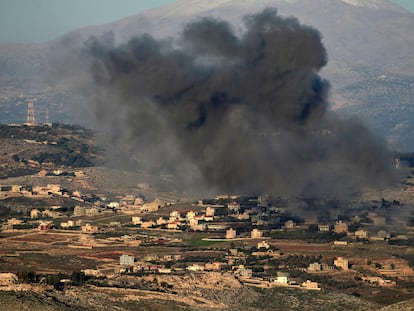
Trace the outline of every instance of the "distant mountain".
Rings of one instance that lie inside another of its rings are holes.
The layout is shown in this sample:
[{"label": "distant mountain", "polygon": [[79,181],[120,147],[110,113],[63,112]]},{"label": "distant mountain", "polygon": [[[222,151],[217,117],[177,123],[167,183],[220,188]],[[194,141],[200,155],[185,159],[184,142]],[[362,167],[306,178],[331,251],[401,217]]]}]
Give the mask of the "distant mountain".
[{"label": "distant mountain", "polygon": [[[157,9],[153,9],[109,24],[77,30],[44,45],[27,46],[17,45],[10,47],[0,46],[0,96],[15,96],[17,92],[31,93],[35,89],[46,99],[46,89],[34,81],[40,80],[42,70],[59,42],[75,38],[80,41],[92,35],[99,36],[108,31],[112,31],[117,43],[123,43],[133,36],[149,33],[158,38],[174,36],[187,22],[203,16],[211,16],[230,21],[237,30],[244,15],[257,12],[266,7],[276,7],[280,15],[297,17],[301,22],[312,26],[320,31],[328,51],[329,63],[321,74],[331,81],[333,107],[341,113],[354,114],[363,119],[380,134],[386,136],[396,149],[409,150],[414,149],[414,126],[411,121],[414,110],[414,31],[414,15],[387,0],[210,0],[179,0],[174,3]],[[35,54],[27,52],[32,49],[37,50]]]},{"label": "distant mountain", "polygon": [[142,14],[131,16],[111,24],[83,29],[78,32],[84,35],[97,34],[110,30],[114,32],[117,41],[122,42],[135,35],[147,32],[159,37],[173,36],[187,22],[201,16],[212,16],[231,21],[236,25],[240,24],[241,18],[245,15],[260,11],[266,7],[276,7],[281,15],[295,16],[303,23],[313,26],[322,33],[333,66],[338,62],[352,67],[371,66],[379,68],[379,72],[412,73],[414,68],[414,58],[412,57],[414,49],[414,34],[411,30],[414,25],[414,14],[405,11],[388,0],[281,0],[217,0],[213,1],[195,0],[179,0],[173,4],[157,9],[150,10]]}]

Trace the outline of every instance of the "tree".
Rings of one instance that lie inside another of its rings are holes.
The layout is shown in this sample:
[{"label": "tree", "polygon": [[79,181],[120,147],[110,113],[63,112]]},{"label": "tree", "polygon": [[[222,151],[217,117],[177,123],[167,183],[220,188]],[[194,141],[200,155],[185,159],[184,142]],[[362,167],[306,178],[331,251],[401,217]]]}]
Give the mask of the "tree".
[{"label": "tree", "polygon": [[17,273],[19,280],[20,280],[25,283],[34,283],[36,280],[36,273],[33,271],[29,271],[22,270]]},{"label": "tree", "polygon": [[60,282],[60,278],[59,275],[53,274],[49,274],[51,275],[47,275],[46,280],[46,281],[48,285],[52,285],[54,286],[58,283]]},{"label": "tree", "polygon": [[64,285],[65,287],[64,283],[59,281],[60,282],[58,282],[53,285],[55,290],[59,291],[63,291],[64,289]]},{"label": "tree", "polygon": [[87,280],[87,278],[84,272],[73,272],[70,279],[72,284],[76,286],[79,286],[85,284]]}]

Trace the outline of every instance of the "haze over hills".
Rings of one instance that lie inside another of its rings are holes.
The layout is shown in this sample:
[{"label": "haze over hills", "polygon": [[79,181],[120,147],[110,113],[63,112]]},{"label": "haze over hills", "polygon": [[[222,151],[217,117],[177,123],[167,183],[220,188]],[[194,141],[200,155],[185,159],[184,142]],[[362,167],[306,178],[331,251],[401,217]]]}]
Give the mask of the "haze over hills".
[{"label": "haze over hills", "polygon": [[42,105],[50,108],[52,118],[68,120],[67,113],[70,102],[74,100],[73,94],[67,91],[49,89],[43,82],[43,75],[48,62],[62,41],[67,40],[82,42],[92,35],[99,36],[108,31],[112,31],[117,43],[126,42],[131,36],[149,33],[158,38],[173,36],[180,31],[185,23],[202,16],[211,16],[230,21],[237,30],[244,15],[260,11],[267,6],[276,7],[280,15],[297,17],[301,23],[310,25],[319,30],[323,36],[329,59],[328,65],[321,74],[331,82],[333,107],[341,113],[351,113],[361,118],[379,134],[385,136],[394,148],[402,150],[414,150],[414,128],[410,119],[414,111],[414,97],[413,93],[414,81],[414,32],[414,15],[387,0],[264,0],[259,2],[254,0],[217,0],[213,1],[193,0],[179,0],[170,5],[128,17],[116,22],[100,26],[81,29],[45,44],[0,46],[0,79],[1,83],[0,96],[9,98],[0,103],[7,108],[0,122],[17,122],[16,115],[22,120],[25,112],[24,105],[17,107],[14,98],[21,94],[38,97],[39,110],[43,110]]}]

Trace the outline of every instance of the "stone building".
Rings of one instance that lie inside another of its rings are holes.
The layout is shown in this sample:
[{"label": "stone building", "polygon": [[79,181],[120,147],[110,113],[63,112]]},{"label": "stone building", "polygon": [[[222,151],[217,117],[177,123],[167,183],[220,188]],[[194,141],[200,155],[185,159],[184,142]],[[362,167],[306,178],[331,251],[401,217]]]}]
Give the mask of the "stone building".
[{"label": "stone building", "polygon": [[251,238],[254,239],[258,239],[262,238],[263,234],[261,231],[256,228],[252,230],[251,233]]},{"label": "stone building", "polygon": [[334,264],[336,267],[346,271],[347,270],[349,269],[349,261],[346,259],[342,257],[338,257],[335,261],[334,259]]},{"label": "stone building", "polygon": [[348,233],[348,224],[340,220],[338,221],[337,221],[334,227],[334,232],[337,233]]},{"label": "stone building", "polygon": [[236,238],[236,230],[235,230],[232,228],[231,228],[227,230],[226,233],[226,239],[232,239]]}]

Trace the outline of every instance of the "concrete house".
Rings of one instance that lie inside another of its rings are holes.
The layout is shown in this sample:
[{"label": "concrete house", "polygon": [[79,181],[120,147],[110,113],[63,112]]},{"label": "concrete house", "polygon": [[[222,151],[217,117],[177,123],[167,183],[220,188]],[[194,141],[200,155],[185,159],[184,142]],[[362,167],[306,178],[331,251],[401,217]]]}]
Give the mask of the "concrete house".
[{"label": "concrete house", "polygon": [[130,266],[134,265],[135,259],[135,258],[136,257],[132,256],[126,254],[124,254],[120,256],[119,261],[121,266]]},{"label": "concrete house", "polygon": [[278,271],[276,279],[273,281],[276,283],[286,285],[288,284],[288,279],[289,275],[287,273],[279,272]]},{"label": "concrete house", "polygon": [[232,228],[231,228],[227,230],[226,233],[226,239],[232,239],[236,238],[236,230],[235,230]]},{"label": "concrete house", "polygon": [[336,267],[346,271],[347,270],[349,269],[349,261],[346,259],[342,257],[338,257],[335,261],[334,259],[334,264]]},{"label": "concrete house", "polygon": [[348,233],[348,224],[340,220],[338,221],[337,221],[334,227],[334,232],[337,233]]},{"label": "concrete house", "polygon": [[82,232],[87,233],[94,233],[98,232],[99,229],[98,226],[96,226],[92,225],[88,223],[86,224],[85,225],[81,227],[82,231]]},{"label": "concrete house", "polygon": [[251,238],[254,239],[259,239],[263,237],[263,232],[262,232],[259,230],[255,228],[255,230],[254,228],[251,232]]}]

